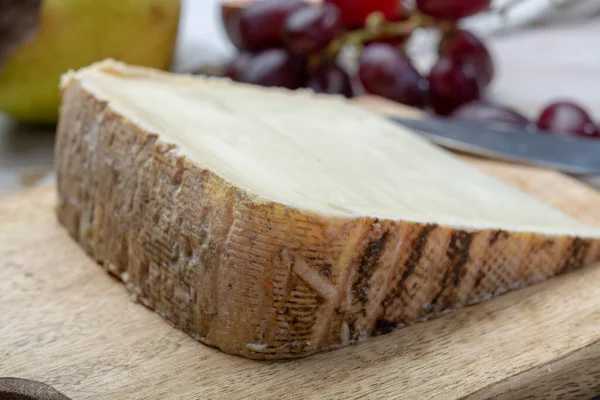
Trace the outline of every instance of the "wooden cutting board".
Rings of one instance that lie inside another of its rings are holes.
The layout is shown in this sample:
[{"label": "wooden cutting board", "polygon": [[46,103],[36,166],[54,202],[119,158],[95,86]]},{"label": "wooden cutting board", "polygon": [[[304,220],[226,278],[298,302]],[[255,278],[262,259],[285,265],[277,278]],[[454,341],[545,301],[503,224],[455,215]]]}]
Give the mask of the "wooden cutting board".
[{"label": "wooden cutting board", "polygon": [[[125,287],[94,264],[58,224],[53,213],[55,194],[53,187],[41,187],[0,200],[0,375],[33,379],[48,383],[73,399],[310,399],[318,398],[487,399],[525,399],[542,398],[589,399],[600,392],[600,267],[591,267],[457,311],[438,319],[416,325],[351,346],[298,360],[274,362],[254,361],[228,355],[199,343],[173,328],[156,314],[129,300]],[[469,157],[464,157],[468,162],[588,223],[600,225],[600,192],[556,172]],[[364,98],[364,104],[386,112],[398,112],[398,105]]]}]

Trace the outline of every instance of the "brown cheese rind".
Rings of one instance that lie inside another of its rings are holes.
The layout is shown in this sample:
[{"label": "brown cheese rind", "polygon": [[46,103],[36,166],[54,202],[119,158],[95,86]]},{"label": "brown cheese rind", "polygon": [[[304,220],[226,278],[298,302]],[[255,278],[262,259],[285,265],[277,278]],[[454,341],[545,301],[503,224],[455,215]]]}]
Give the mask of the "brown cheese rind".
[{"label": "brown cheese rind", "polygon": [[90,93],[74,76],[65,84],[56,145],[56,165],[59,198],[58,219],[94,260],[125,283],[133,298],[162,315],[167,321],[200,341],[229,353],[256,359],[276,359],[300,357],[385,333],[510,290],[530,285],[600,259],[600,240],[492,230],[468,231],[445,226],[362,217],[353,219],[318,215],[257,198],[189,160],[181,150],[133,122]]}]

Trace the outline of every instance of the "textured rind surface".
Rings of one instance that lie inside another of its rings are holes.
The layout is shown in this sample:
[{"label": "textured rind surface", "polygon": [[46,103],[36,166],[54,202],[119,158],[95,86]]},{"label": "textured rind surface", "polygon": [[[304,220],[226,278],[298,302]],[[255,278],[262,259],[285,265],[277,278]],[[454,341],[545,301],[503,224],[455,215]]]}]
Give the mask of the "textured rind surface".
[{"label": "textured rind surface", "polygon": [[256,359],[294,358],[341,346],[442,314],[448,311],[576,269],[600,259],[600,241],[573,237],[507,232],[499,230],[467,231],[444,226],[361,217],[353,219],[318,215],[261,199],[221,179],[218,175],[191,162],[180,149],[134,123],[89,92],[74,78],[65,84],[56,147],[56,165],[59,199],[57,214],[60,221],[91,257],[124,282],[134,298],[163,316],[167,321],[200,341],[230,353]]}]

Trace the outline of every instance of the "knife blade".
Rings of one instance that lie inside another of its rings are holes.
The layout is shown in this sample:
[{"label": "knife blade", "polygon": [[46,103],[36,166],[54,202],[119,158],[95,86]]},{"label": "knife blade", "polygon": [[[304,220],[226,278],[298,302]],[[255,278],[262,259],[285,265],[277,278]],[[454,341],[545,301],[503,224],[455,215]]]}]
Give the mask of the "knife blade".
[{"label": "knife blade", "polygon": [[585,176],[600,174],[600,141],[581,138],[559,136],[542,132],[535,132],[504,125],[488,125],[480,123],[433,116],[429,116],[423,119],[416,119],[389,115],[388,118],[395,123],[405,126],[443,147],[468,153],[499,159],[546,167],[562,171],[569,174]]}]

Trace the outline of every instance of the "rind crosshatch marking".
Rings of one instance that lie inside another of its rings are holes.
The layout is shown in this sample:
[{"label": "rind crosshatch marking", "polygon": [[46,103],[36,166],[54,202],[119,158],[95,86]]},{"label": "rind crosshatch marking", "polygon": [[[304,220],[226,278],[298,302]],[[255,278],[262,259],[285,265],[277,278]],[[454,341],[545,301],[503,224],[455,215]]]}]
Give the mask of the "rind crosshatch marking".
[{"label": "rind crosshatch marking", "polygon": [[297,208],[263,198],[221,177],[218,173],[195,162],[179,147],[154,134],[101,99],[82,84],[75,76],[65,85],[56,148],[58,195],[57,215],[61,223],[93,259],[124,282],[133,297],[194,338],[229,353],[257,359],[295,358],[342,346],[437,316],[451,310],[576,269],[600,259],[600,240],[568,236],[539,234],[498,229],[474,229],[357,214],[332,215]]}]

